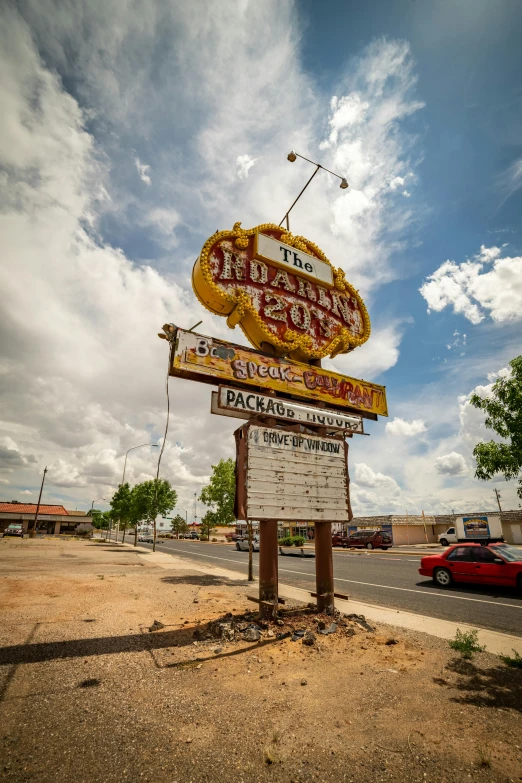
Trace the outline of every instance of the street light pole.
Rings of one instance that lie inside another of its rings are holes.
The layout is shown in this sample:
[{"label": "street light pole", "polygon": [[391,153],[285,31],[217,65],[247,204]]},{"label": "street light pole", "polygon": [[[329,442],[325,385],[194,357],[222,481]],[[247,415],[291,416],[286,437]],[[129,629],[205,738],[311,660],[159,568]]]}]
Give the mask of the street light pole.
[{"label": "street light pole", "polygon": [[286,227],[288,232],[290,230],[289,221],[289,215],[291,211],[320,169],[321,169],[331,174],[341,180],[340,188],[344,190],[349,187],[347,180],[342,176],[331,171],[322,165],[307,158],[292,150],[288,155],[287,158],[290,162],[295,162],[296,158],[298,157],[313,164],[316,168],[314,172],[311,176],[281,220],[279,226],[286,220]]},{"label": "street light pole", "polygon": [[127,461],[127,458],[130,451],[148,446],[152,448],[158,448],[158,444],[142,444],[137,446],[129,448],[125,454],[125,458],[123,471],[121,485],[123,485],[125,481],[125,477]]},{"label": "street light pole", "polygon": [[499,512],[502,513],[502,511],[500,501],[500,493],[498,489],[496,488],[494,488],[495,496],[496,494],[497,503],[499,508]]},{"label": "street light pole", "polygon": [[[126,451],[125,456],[122,478],[120,486],[123,486],[125,482],[125,477],[128,454],[130,453],[130,451],[145,447],[157,448],[160,447],[156,444],[141,444],[130,448]],[[134,546],[137,546],[138,530],[138,526],[136,522],[135,529],[134,542]],[[119,529],[119,519],[118,521],[118,531]]]},{"label": "street light pole", "polygon": [[102,497],[92,501],[91,506],[91,520],[92,518],[92,512],[94,507],[94,503],[95,503],[101,500],[105,501],[106,499],[103,497]]},{"label": "street light pole", "polygon": [[44,469],[40,490],[34,521],[33,527],[33,531],[30,533],[30,537],[34,537],[36,535],[38,516],[39,511],[40,507],[43,488],[47,471],[47,465]]}]

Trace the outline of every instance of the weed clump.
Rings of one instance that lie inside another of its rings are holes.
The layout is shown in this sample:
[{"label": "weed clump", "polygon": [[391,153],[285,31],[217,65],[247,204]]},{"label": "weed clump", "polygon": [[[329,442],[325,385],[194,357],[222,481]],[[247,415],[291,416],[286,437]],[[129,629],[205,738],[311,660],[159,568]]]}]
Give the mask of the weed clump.
[{"label": "weed clump", "polygon": [[455,639],[450,641],[449,644],[451,648],[461,653],[461,656],[465,659],[471,659],[474,653],[485,651],[485,646],[478,645],[478,634],[477,630],[472,630],[464,633],[457,629]]},{"label": "weed clump", "polygon": [[522,669],[522,656],[513,648],[514,656],[504,655],[499,655],[500,659],[508,666],[514,668],[518,668]]}]

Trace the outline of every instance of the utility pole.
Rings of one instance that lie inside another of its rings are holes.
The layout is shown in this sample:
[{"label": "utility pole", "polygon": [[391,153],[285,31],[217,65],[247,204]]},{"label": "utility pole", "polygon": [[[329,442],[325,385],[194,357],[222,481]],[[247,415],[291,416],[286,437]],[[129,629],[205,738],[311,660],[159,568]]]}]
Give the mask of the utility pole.
[{"label": "utility pole", "polygon": [[499,508],[499,512],[502,513],[502,511],[500,501],[500,493],[498,489],[496,488],[494,488],[495,496],[496,494],[497,503]]},{"label": "utility pole", "polygon": [[35,514],[33,529],[32,534],[36,535],[38,516],[39,511],[40,507],[43,488],[47,471],[47,465],[44,469],[43,474],[40,490],[37,506]]},{"label": "utility pole", "polygon": [[422,510],[422,516],[423,520],[424,530],[426,541],[427,544],[428,542],[428,537],[427,533],[425,517],[424,510]]}]

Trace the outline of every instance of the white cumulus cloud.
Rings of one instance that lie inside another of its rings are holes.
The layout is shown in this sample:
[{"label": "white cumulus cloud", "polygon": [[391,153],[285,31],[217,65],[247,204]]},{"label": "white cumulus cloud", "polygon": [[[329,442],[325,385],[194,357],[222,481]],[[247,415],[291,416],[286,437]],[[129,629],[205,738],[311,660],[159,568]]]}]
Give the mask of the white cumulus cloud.
[{"label": "white cumulus cloud", "polygon": [[394,366],[398,361],[400,353],[400,345],[406,322],[393,321],[384,326],[374,329],[369,340],[364,344],[349,354],[340,354],[332,360],[326,358],[323,362],[323,366],[333,369],[348,375],[370,380]]},{"label": "white cumulus cloud", "polygon": [[[522,319],[522,257],[500,257],[501,248],[482,246],[480,251],[472,260],[457,264],[451,260],[444,262],[422,285],[420,292],[427,302],[429,311],[441,311],[448,306],[452,306],[455,313],[463,314],[472,324],[479,324],[488,314],[493,321],[500,323]],[[492,268],[485,272],[485,265],[493,263]]]},{"label": "white cumulus cloud", "polygon": [[400,489],[396,481],[391,477],[379,472],[375,472],[370,466],[364,463],[356,463],[354,473],[354,481],[360,486],[383,489],[387,492],[395,495],[399,493]]},{"label": "white cumulus cloud", "polygon": [[493,430],[488,430],[484,425],[485,417],[484,412],[471,405],[470,400],[472,394],[477,394],[481,399],[485,399],[491,396],[494,383],[498,378],[508,378],[511,374],[511,367],[506,367],[494,372],[488,373],[487,377],[490,383],[486,384],[479,384],[467,394],[462,395],[458,398],[459,408],[460,431],[459,434],[467,445],[472,448],[481,440],[500,440]]},{"label": "white cumulus cloud", "polygon": [[355,516],[376,513],[393,513],[402,506],[400,487],[392,477],[374,470],[367,463],[355,463],[352,479],[350,486],[352,508]]},{"label": "white cumulus cloud", "polygon": [[440,456],[435,459],[435,467],[438,473],[442,475],[453,476],[461,476],[468,473],[468,468],[465,460],[462,454],[453,451],[448,454]]},{"label": "white cumulus cloud", "polygon": [[237,174],[240,180],[246,180],[248,176],[250,169],[254,166],[257,161],[257,158],[254,158],[247,154],[240,155],[236,158],[237,170]]},{"label": "white cumulus cloud", "polygon": [[150,170],[150,165],[143,164],[137,156],[135,159],[135,165],[138,171],[141,180],[146,184],[150,186],[151,184],[151,179],[148,173]]},{"label": "white cumulus cloud", "polygon": [[[268,220],[278,222],[308,177],[306,161],[289,165],[281,151],[291,147],[314,156],[330,121],[321,160],[327,167],[348,174],[354,191],[343,191],[324,172],[314,180],[314,198],[301,200],[290,228],[314,240],[353,283],[369,292],[392,277],[391,253],[402,243],[412,214],[400,192],[386,185],[394,177],[406,178],[419,157],[404,126],[422,104],[415,99],[415,65],[408,45],[383,39],[368,46],[345,72],[333,104],[303,71],[295,37],[295,6],[278,2],[246,3],[240,15],[234,4],[201,1],[195,6],[168,0],[135,0],[131,15],[120,0],[75,1],[27,0],[22,4],[5,4],[0,13],[0,99],[4,122],[0,124],[0,169],[2,245],[0,327],[2,433],[0,467],[12,487],[38,486],[44,464],[49,466],[45,496],[90,505],[92,498],[108,496],[121,478],[124,454],[133,445],[160,441],[165,423],[166,344],[155,336],[163,323],[172,321],[188,328],[203,318],[199,331],[243,342],[239,329],[231,333],[224,320],[203,310],[191,291],[191,265],[208,236],[240,219],[246,228]],[[187,510],[218,458],[233,456],[233,421],[209,414],[209,388],[178,379],[170,381],[173,397],[171,428],[162,463],[162,475],[173,481]],[[404,326],[394,323],[376,328],[369,344],[338,360],[348,374],[371,376],[396,364]],[[141,449],[130,454],[126,476],[132,483],[155,474],[155,450]],[[238,180],[237,160],[253,149],[264,164],[251,168],[252,157],[238,162],[246,179]],[[394,494],[397,484],[375,474]],[[152,258],[151,246],[168,252]]]},{"label": "white cumulus cloud", "polygon": [[426,431],[426,426],[424,421],[420,419],[415,419],[411,421],[407,421],[401,418],[397,417],[386,424],[385,430],[388,435],[411,437],[422,433]]}]

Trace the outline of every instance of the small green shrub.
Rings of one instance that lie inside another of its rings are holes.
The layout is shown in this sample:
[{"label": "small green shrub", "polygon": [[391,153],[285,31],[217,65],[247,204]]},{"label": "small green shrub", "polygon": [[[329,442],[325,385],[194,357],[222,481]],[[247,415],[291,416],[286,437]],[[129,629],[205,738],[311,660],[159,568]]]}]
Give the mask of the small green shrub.
[{"label": "small green shrub", "polygon": [[451,648],[461,653],[462,657],[470,660],[475,652],[481,652],[485,650],[485,647],[478,644],[478,634],[477,630],[472,630],[466,633],[463,633],[457,628],[455,639],[449,642]]},{"label": "small green shrub", "polygon": [[499,656],[503,663],[510,667],[514,668],[518,668],[522,669],[522,656],[513,648],[514,657],[507,655],[501,655]]},{"label": "small green shrub", "polygon": [[84,537],[91,537],[95,528],[89,523],[81,523],[76,527],[75,532],[77,536]]},{"label": "small green shrub", "polygon": [[304,545],[305,539],[303,536],[286,536],[286,537],[279,539],[278,542],[279,545],[289,547],[293,546],[300,547]]},{"label": "small green shrub", "polygon": [[488,747],[480,744],[477,748],[477,752],[478,756],[477,765],[480,768],[487,768],[491,767],[491,753]]}]

